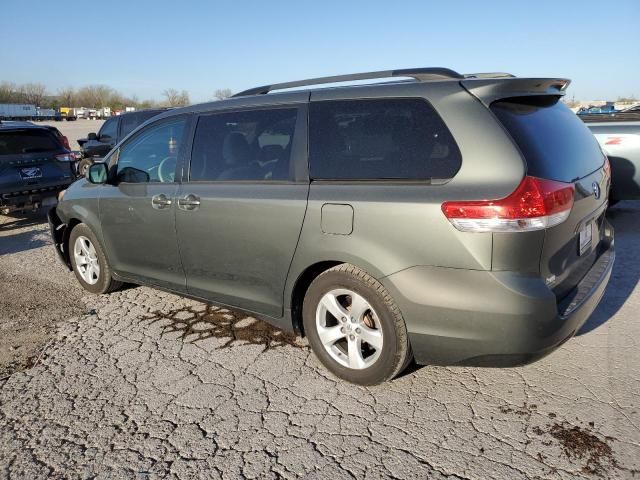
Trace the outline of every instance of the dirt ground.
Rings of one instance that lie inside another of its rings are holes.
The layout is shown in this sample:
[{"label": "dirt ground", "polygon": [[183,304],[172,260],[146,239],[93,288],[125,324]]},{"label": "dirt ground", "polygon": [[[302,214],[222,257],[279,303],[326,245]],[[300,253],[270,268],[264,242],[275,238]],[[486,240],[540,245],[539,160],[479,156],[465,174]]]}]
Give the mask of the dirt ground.
[{"label": "dirt ground", "polygon": [[[69,289],[44,280],[23,275],[21,269],[0,269],[0,380],[16,372],[30,368],[38,362],[55,330],[58,321],[81,313],[82,309],[76,296],[70,295]],[[13,253],[24,247],[37,247],[46,244],[48,232],[44,223],[44,211],[21,214],[9,217],[0,215],[0,255]],[[45,266],[42,270],[42,277],[46,279],[46,273],[49,269]]]}]

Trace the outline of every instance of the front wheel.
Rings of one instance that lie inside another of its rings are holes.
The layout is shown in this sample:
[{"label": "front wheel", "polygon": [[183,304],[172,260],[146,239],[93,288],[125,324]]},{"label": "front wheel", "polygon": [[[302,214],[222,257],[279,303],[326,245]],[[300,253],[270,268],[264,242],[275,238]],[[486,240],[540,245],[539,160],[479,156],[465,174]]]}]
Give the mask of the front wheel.
[{"label": "front wheel", "polygon": [[398,308],[385,288],[375,279],[353,265],[343,264],[326,271],[317,277],[310,286],[305,297],[303,307],[303,319],[304,329],[312,349],[321,362],[335,375],[350,382],[363,385],[374,385],[390,380],[404,369],[412,357],[405,323]]},{"label": "front wheel", "polygon": [[112,278],[112,273],[103,251],[91,229],[85,224],[82,223],[75,226],[71,232],[69,240],[69,250],[72,267],[75,275],[81,285],[88,291],[95,294],[101,294],[110,292],[115,290],[121,286],[121,282],[117,281]]}]

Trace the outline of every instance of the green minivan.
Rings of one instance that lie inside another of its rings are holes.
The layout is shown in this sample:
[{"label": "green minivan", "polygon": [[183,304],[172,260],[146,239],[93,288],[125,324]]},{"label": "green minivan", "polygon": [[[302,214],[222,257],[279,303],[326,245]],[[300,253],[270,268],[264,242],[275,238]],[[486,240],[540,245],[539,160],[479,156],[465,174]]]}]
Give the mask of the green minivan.
[{"label": "green minivan", "polygon": [[[338,377],[360,384],[377,384],[395,377],[413,358],[418,364],[504,366],[522,365],[542,357],[572,337],[595,309],[609,280],[615,256],[613,230],[605,218],[610,180],[609,164],[590,131],[561,101],[569,81],[555,78],[517,78],[503,73],[463,75],[445,68],[421,68],[329,77],[257,87],[225,100],[166,111],[134,130],[82,179],[70,186],[49,214],[52,236],[60,258],[90,293],[110,293],[124,282],[155,287],[244,312],[305,336],[320,361]],[[310,89],[314,85],[383,79],[387,82]]]}]

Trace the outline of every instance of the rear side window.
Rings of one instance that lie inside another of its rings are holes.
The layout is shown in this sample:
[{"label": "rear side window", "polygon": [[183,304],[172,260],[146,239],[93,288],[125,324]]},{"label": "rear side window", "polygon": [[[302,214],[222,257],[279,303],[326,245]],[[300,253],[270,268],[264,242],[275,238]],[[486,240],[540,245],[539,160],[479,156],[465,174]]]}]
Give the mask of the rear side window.
[{"label": "rear side window", "polygon": [[461,166],[461,154],[451,134],[440,117],[428,103],[419,99],[383,99],[377,100],[323,101],[310,104],[310,174],[313,179],[364,180],[393,179],[426,180],[452,178]]},{"label": "rear side window", "polygon": [[0,155],[13,155],[35,153],[58,151],[62,148],[60,143],[50,131],[37,129],[26,129],[24,130],[0,131]]},{"label": "rear side window", "polygon": [[605,159],[596,140],[586,125],[555,96],[535,96],[505,99],[493,103],[490,108],[513,138],[525,157],[528,175],[564,182],[571,182],[581,178],[602,167]]},{"label": "rear side window", "polygon": [[279,108],[281,109],[258,110],[213,114],[200,117],[195,134],[191,160],[190,181],[261,181],[288,180],[290,176],[291,152],[297,116],[297,108]]}]

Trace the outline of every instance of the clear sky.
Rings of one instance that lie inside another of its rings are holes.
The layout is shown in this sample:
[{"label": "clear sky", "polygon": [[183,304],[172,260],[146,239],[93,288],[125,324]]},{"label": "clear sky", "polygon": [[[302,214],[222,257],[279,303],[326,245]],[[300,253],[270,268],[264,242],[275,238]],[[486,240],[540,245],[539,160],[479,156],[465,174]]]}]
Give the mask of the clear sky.
[{"label": "clear sky", "polygon": [[0,9],[0,80],[45,83],[53,93],[60,87],[104,84],[141,99],[160,99],[164,88],[186,89],[194,102],[209,100],[216,88],[229,88],[234,91],[275,82],[363,71],[424,66],[446,66],[462,72],[507,71],[520,76],[559,76],[573,79],[568,95],[581,99],[614,99],[619,96],[640,95],[640,0],[470,1],[465,0],[417,1],[386,0],[350,1],[190,1],[186,0],[20,1],[3,0]]}]

